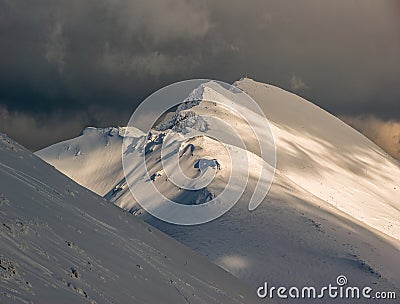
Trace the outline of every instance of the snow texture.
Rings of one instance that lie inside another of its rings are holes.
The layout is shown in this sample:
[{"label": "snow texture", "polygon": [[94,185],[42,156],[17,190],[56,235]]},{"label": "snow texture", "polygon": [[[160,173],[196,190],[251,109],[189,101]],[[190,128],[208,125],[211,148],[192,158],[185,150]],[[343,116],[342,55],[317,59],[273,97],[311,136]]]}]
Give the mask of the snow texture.
[{"label": "snow texture", "polygon": [[[57,144],[38,152],[39,156],[84,186],[106,196],[112,202],[138,216],[200,253],[236,276],[258,286],[265,281],[278,285],[309,285],[322,286],[334,281],[339,274],[346,274],[350,282],[358,286],[373,286],[383,290],[397,290],[400,285],[400,164],[361,134],[332,115],[300,97],[276,87],[244,78],[234,84],[253,98],[263,110],[269,121],[275,138],[277,153],[277,169],[271,190],[261,205],[251,213],[247,208],[260,168],[268,168],[270,164],[258,157],[257,142],[248,126],[236,113],[209,101],[215,98],[252,118],[251,125],[263,129],[263,122],[253,111],[238,103],[237,94],[211,83],[204,85],[192,94],[191,104],[178,108],[172,119],[154,133],[155,137],[149,139],[137,133],[130,138],[132,151],[137,151],[143,141],[149,141],[151,149],[148,156],[148,168],[151,173],[161,172],[159,152],[163,134],[178,126],[175,134],[177,142],[187,126],[223,132],[227,129],[218,124],[218,119],[234,127],[245,140],[246,151],[240,147],[226,134],[226,141],[222,144],[205,136],[196,138],[193,142],[182,142],[181,169],[190,176],[196,174],[196,166],[200,159],[216,159],[221,167],[212,183],[202,190],[188,193],[170,183],[162,174],[152,181],[168,197],[181,199],[189,203],[198,203],[201,199],[206,200],[206,191],[212,195],[218,195],[226,184],[232,165],[225,155],[224,149],[229,148],[248,155],[251,175],[245,193],[233,209],[215,221],[195,227],[182,227],[161,222],[145,213],[133,199],[127,187],[113,194],[113,189],[124,182],[121,161],[121,138],[112,142],[111,146],[104,146],[104,139],[99,135],[94,138],[81,137]],[[82,149],[83,155],[75,158],[72,152],[65,149],[67,145],[83,147],[87,143],[87,149]],[[87,177],[89,167],[96,180]],[[194,117],[194,122],[181,123]],[[104,161],[96,156],[100,154],[104,156]],[[216,170],[212,165],[206,170]],[[242,164],[234,163],[239,169]],[[106,164],[113,164],[111,170]]]},{"label": "snow texture", "polygon": [[[0,303],[187,303],[259,303],[254,291],[228,273],[166,235],[77,184],[4,135],[0,134]],[[95,137],[106,143],[104,136],[98,134],[99,130],[88,129],[83,136]],[[111,137],[116,137],[118,133],[101,131]]]}]

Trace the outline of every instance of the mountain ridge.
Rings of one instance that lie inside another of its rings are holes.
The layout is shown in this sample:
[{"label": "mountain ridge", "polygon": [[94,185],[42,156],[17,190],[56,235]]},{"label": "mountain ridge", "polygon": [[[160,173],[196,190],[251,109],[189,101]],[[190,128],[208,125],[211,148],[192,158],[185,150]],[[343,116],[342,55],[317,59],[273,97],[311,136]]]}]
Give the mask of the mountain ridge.
[{"label": "mountain ridge", "polygon": [[[307,274],[307,282],[320,284],[333,274],[346,273],[360,284],[385,286],[389,289],[399,284],[398,267],[400,224],[398,196],[399,192],[400,168],[397,162],[388,157],[373,143],[344,123],[303,98],[272,86],[247,79],[234,83],[258,103],[266,115],[272,129],[277,151],[277,166],[274,180],[268,195],[256,210],[249,212],[247,206],[255,182],[250,181],[243,196],[231,210],[221,217],[209,223],[194,227],[181,227],[164,223],[150,216],[137,205],[126,186],[115,195],[106,197],[119,206],[130,211],[213,261],[236,276],[256,284],[265,281],[279,283],[290,281],[301,285],[306,281],[303,274]],[[63,163],[56,161],[53,152],[62,150],[63,142],[47,150],[42,150],[37,154],[56,166]],[[209,112],[209,104],[201,102],[189,110],[204,119]],[[109,192],[125,178],[122,174],[111,182]],[[81,182],[89,188],[96,187],[96,183],[83,177]],[[158,178],[155,182],[165,186],[164,190],[172,191],[162,178]],[[121,154],[115,154],[114,164],[120,169]],[[96,146],[105,153],[111,152],[97,142],[90,144]],[[239,122],[230,115],[223,118],[233,124]],[[150,163],[156,173],[160,170],[155,161]],[[104,178],[109,179],[108,173],[97,167]],[[223,111],[212,105],[218,115],[224,115]],[[219,128],[218,123],[211,122],[209,128]],[[77,168],[82,165],[79,155],[76,159]],[[122,139],[111,144],[120,147]],[[65,167],[72,168],[74,163],[66,162]],[[218,152],[210,156],[218,160]],[[226,169],[227,163],[221,162],[222,167]],[[193,161],[203,157],[195,155]],[[251,143],[252,137],[248,136],[247,141]],[[218,189],[224,185],[216,183]],[[272,273],[266,273],[265,269],[270,269]],[[96,168],[96,161],[90,164]],[[87,156],[89,161],[95,159]]]},{"label": "mountain ridge", "polygon": [[0,133],[0,223],[0,238],[1,242],[0,263],[0,303],[28,302],[53,303],[153,303],[166,301],[170,303],[249,303],[258,303],[255,292],[232,276],[181,244],[156,229],[133,217],[65,176],[4,135]]}]

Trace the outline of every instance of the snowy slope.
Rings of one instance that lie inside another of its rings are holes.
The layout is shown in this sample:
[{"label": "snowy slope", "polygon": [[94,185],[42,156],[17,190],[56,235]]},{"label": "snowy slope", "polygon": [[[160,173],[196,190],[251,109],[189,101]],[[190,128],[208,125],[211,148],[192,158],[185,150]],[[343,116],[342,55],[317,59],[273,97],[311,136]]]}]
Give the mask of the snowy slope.
[{"label": "snowy slope", "polygon": [[36,154],[55,166],[59,170],[78,183],[100,195],[103,196],[115,185],[115,181],[123,178],[123,172],[121,169],[121,137],[124,132],[123,128],[111,128],[99,129],[88,127],[83,131],[81,136],[52,146],[52,149],[45,149]]},{"label": "snowy slope", "polygon": [[[277,147],[277,171],[269,195],[257,209],[250,213],[247,208],[257,174],[255,170],[242,199],[233,209],[215,221],[195,227],[180,227],[163,223],[142,212],[133,199],[123,179],[110,177],[105,169],[97,171],[99,178],[115,185],[105,196],[120,206],[144,217],[148,222],[204,255],[237,276],[248,280],[256,286],[265,280],[277,284],[312,284],[318,285],[331,282],[341,273],[346,274],[351,281],[358,285],[371,285],[390,290],[400,286],[400,242],[400,203],[398,199],[400,191],[400,165],[359,133],[325,111],[295,95],[272,86],[244,79],[235,84],[256,100],[270,121]],[[250,161],[256,169],[269,164],[258,158],[257,151],[251,151],[252,136],[248,136],[246,129],[234,115],[206,102],[201,102],[188,109],[182,109],[180,117],[197,117],[196,123],[189,126],[199,128],[202,115],[211,113],[234,125],[238,123],[237,129],[248,140],[251,155]],[[195,162],[207,153],[221,161],[222,170],[230,170],[230,164],[223,159],[223,150],[216,144],[205,137],[195,144],[194,154],[189,157],[182,155],[182,167],[189,173]],[[155,137],[150,139],[154,155],[148,170],[160,174],[154,182],[161,191],[172,197],[178,197],[182,194],[162,176],[162,169],[157,161],[158,149],[161,143],[157,137],[160,131],[154,131]],[[56,154],[67,144],[63,142],[38,152],[38,154],[57,168],[79,166],[80,158],[75,158],[71,165],[65,156],[66,152]],[[223,172],[218,172],[216,180],[204,190],[214,195],[218,194],[227,182]],[[206,94],[222,94],[222,100],[230,94],[222,91],[213,92],[209,89],[199,91],[206,100]],[[96,187],[91,180],[80,180],[82,185],[91,188]],[[166,126],[186,126],[184,118]],[[84,136],[70,141],[76,146],[86,141]],[[116,164],[121,160],[121,154],[110,156]],[[91,166],[97,168],[98,159],[90,158]],[[252,124],[262,127],[255,116]],[[204,200],[204,193],[199,192],[196,197]],[[197,203],[195,198],[185,198],[192,203]],[[135,140],[139,142],[142,138],[138,135]],[[218,130],[218,124],[210,126]],[[107,148],[103,148],[104,153],[108,153]],[[90,148],[85,154],[91,154]],[[123,170],[118,163],[118,170]]]},{"label": "snowy slope", "polygon": [[[277,169],[288,178],[317,197],[345,212],[372,227],[395,238],[400,239],[400,169],[399,162],[390,157],[372,142],[352,128],[330,114],[300,97],[273,86],[255,82],[249,79],[244,79],[235,83],[255,100],[265,112],[271,124],[276,141],[277,157]],[[103,196],[107,193],[123,179],[120,148],[123,130],[116,128],[102,129],[88,128],[80,137],[54,145],[37,152],[37,155],[47,161],[82,185]],[[200,116],[205,113],[211,114],[209,106],[205,102],[190,109]],[[214,115],[222,118],[230,125],[236,118],[232,115],[221,112]],[[130,197],[121,200],[119,204],[126,208],[133,208]],[[241,125],[236,128],[244,138],[249,129]],[[210,90],[201,91],[205,99]],[[115,137],[108,134],[120,134]],[[190,112],[186,109],[181,112]]]},{"label": "snowy slope", "polygon": [[0,303],[181,303],[256,303],[254,290],[246,288],[245,284],[169,237],[158,231],[78,185],[2,134],[0,136]]},{"label": "snowy slope", "polygon": [[287,177],[300,186],[314,195],[376,229],[400,240],[400,164],[363,135],[337,118],[313,104],[295,95],[272,86],[245,79],[235,84],[257,101],[266,114],[272,126],[277,143],[278,163],[278,169]]}]

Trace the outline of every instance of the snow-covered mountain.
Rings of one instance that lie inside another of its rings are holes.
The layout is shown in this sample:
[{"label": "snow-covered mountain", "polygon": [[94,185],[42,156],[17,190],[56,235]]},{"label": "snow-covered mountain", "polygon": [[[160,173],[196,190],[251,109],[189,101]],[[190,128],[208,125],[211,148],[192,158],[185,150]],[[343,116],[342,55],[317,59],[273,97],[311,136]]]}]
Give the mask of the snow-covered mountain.
[{"label": "snow-covered mountain", "polygon": [[4,135],[0,133],[0,303],[190,303],[259,303],[255,291],[220,268],[171,238],[77,184]]},{"label": "snow-covered mountain", "polygon": [[[148,164],[157,187],[169,197],[183,197],[190,203],[205,202],[208,195],[217,195],[226,184],[225,172],[232,170],[231,164],[224,157],[223,149],[219,144],[204,136],[190,143],[194,148],[189,155],[181,154],[180,162],[189,175],[195,164],[206,155],[218,160],[222,170],[217,173],[215,181],[194,196],[186,197],[162,175],[162,168],[158,158],[163,135],[172,128],[202,128],[202,117],[212,115],[235,126],[237,131],[249,142],[249,163],[253,168],[247,188],[239,202],[227,213],[216,220],[203,225],[188,227],[172,225],[156,220],[141,210],[126,187],[121,162],[121,149],[124,133],[121,128],[99,129],[87,129],[80,137],[63,142],[37,152],[39,156],[84,186],[104,196],[119,206],[142,216],[149,222],[213,261],[238,277],[248,280],[255,285],[267,281],[274,284],[313,284],[318,286],[331,282],[339,274],[346,274],[354,284],[378,286],[383,289],[396,289],[400,284],[400,167],[398,163],[361,134],[327,112],[300,97],[276,87],[246,79],[242,79],[234,84],[253,98],[263,110],[270,123],[275,140],[277,153],[277,166],[274,180],[268,195],[256,210],[248,212],[248,205],[257,175],[257,168],[270,165],[251,150],[252,138],[245,127],[235,116],[216,104],[208,103],[206,94],[216,95],[215,87],[208,85],[202,91],[204,101],[187,108],[180,109],[148,138],[139,133],[129,135],[133,143],[145,140],[152,146]],[[218,94],[223,98],[229,98],[229,93],[219,89]],[[261,122],[255,117],[251,124],[262,128]],[[218,125],[209,124],[208,128],[219,129]],[[233,149],[241,150],[231,144]]]}]

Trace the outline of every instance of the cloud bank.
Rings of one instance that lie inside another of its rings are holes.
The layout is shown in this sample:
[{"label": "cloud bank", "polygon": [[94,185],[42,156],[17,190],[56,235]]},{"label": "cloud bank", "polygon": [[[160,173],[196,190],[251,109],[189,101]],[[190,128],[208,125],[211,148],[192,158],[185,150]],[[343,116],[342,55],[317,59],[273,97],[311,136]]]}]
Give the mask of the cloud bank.
[{"label": "cloud bank", "polygon": [[[46,126],[62,113],[74,130],[76,124],[122,125],[141,101],[151,93],[165,85],[184,79],[197,78],[209,78],[231,82],[246,76],[296,92],[334,114],[348,115],[373,114],[383,119],[400,119],[400,91],[398,87],[400,76],[400,8],[399,2],[366,0],[362,1],[312,1],[266,1],[262,0],[238,1],[149,0],[145,1],[123,0],[64,0],[22,1],[0,0],[0,105],[15,117],[23,115]],[[25,132],[44,139],[43,135],[27,128]],[[88,117],[76,123],[76,116]],[[30,143],[22,141],[31,148]]]}]

